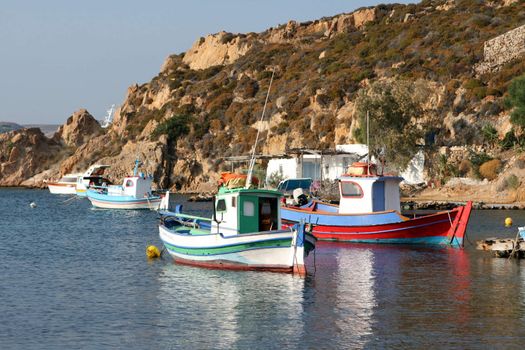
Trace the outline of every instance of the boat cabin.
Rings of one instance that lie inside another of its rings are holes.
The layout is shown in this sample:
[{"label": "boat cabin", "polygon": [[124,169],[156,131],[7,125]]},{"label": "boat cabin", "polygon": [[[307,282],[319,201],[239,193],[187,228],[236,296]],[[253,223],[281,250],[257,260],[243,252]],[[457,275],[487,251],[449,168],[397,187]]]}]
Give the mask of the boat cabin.
[{"label": "boat cabin", "polygon": [[280,203],[281,193],[273,190],[237,188],[231,189],[223,185],[214,199],[214,212],[211,231],[213,233],[220,232],[226,237],[281,229]]},{"label": "boat cabin", "polygon": [[395,210],[400,212],[400,199],[399,184],[403,179],[402,177],[387,175],[378,175],[375,164],[363,163],[353,163],[349,168],[346,174],[342,175],[339,179],[340,202],[339,209],[339,214],[357,214]]},{"label": "boat cabin", "polygon": [[122,185],[116,185],[108,186],[108,195],[124,196],[128,196],[138,198],[144,198],[150,196],[152,181],[153,183],[153,178],[151,175],[147,176],[140,172],[139,174],[138,169],[140,162],[136,160],[133,175],[124,178]]},{"label": "boat cabin", "polygon": [[103,186],[104,184],[108,185],[112,183],[107,179],[103,177],[106,169],[110,167],[109,165],[95,164],[89,167],[84,174],[77,179],[77,188],[85,190],[91,186]]}]

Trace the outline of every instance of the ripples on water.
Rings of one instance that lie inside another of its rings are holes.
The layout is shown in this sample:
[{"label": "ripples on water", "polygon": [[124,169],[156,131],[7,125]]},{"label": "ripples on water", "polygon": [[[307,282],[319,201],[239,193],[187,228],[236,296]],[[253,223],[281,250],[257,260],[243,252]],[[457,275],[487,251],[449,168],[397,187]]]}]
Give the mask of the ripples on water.
[{"label": "ripples on water", "polygon": [[[145,247],[150,244],[161,245],[157,229],[157,213],[148,211],[126,211],[94,210],[85,198],[66,202],[68,197],[51,195],[45,191],[3,188],[0,192],[0,301],[0,349],[110,348],[158,349],[201,348],[228,349],[265,348],[301,349],[338,348],[522,348],[525,340],[525,266],[523,262],[494,259],[470,246],[465,250],[422,247],[319,243],[315,256],[308,257],[309,275],[305,279],[283,274],[210,270],[174,265],[169,258],[149,262],[145,257]],[[502,228],[504,217],[511,215],[517,224],[525,224],[525,212],[485,211],[473,213],[469,229],[471,241],[488,236],[515,235],[515,230]],[[186,207],[198,215],[207,212],[210,203],[185,203]],[[34,210],[28,206],[32,199],[39,205]]]}]

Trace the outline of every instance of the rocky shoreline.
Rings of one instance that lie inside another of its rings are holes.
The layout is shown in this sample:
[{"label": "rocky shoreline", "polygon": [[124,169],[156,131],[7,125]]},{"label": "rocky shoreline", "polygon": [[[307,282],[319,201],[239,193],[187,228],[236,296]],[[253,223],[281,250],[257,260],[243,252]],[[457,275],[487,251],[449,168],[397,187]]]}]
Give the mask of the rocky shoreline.
[{"label": "rocky shoreline", "polygon": [[[446,201],[442,200],[422,199],[412,198],[401,198],[401,208],[403,212],[421,211],[448,210],[466,204],[466,200],[454,200]],[[473,209],[480,210],[521,210],[525,209],[525,202],[500,203],[492,202],[477,201],[473,200]],[[212,200],[213,195],[209,193],[204,193],[177,191],[177,194],[188,196],[188,201],[193,202],[208,202]],[[26,186],[0,186],[0,189],[5,188],[34,189],[46,190],[46,186],[43,182],[41,186],[28,185]]]},{"label": "rocky shoreline", "polygon": [[[442,201],[426,200],[416,201],[412,199],[401,199],[401,205],[403,210],[448,210],[461,205],[465,205],[467,201]],[[509,203],[490,203],[478,201],[473,201],[473,209],[480,210],[518,210],[525,209],[525,203],[521,202]]]}]

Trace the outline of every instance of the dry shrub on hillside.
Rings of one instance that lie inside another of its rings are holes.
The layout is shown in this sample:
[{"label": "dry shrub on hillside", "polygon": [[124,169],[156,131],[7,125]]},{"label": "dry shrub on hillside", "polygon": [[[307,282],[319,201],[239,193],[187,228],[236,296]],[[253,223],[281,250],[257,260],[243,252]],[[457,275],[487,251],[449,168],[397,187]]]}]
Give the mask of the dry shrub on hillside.
[{"label": "dry shrub on hillside", "polygon": [[500,170],[502,165],[500,160],[498,159],[493,159],[482,164],[479,169],[479,172],[482,177],[487,179],[489,180],[493,180],[497,178],[498,173]]},{"label": "dry shrub on hillside", "polygon": [[468,160],[467,159],[463,159],[460,163],[458,167],[459,175],[463,176],[468,175],[472,168],[472,163]]}]

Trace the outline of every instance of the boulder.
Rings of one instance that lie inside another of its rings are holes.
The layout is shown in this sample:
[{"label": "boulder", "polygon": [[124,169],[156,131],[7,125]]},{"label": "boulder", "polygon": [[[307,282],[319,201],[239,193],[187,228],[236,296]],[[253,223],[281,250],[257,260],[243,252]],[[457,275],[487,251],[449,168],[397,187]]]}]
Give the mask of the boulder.
[{"label": "boulder", "polygon": [[67,119],[67,121],[64,125],[60,126],[58,130],[52,138],[57,142],[61,142],[70,147],[77,147],[83,144],[90,138],[98,135],[102,132],[102,128],[96,119],[85,109],[80,109]]},{"label": "boulder", "polygon": [[240,36],[222,31],[216,34],[209,35],[196,41],[192,47],[184,54],[183,62],[189,65],[190,68],[196,70],[205,69],[213,66],[230,64],[234,62],[239,58],[243,56],[251,49],[252,45],[249,40],[244,40]]}]

